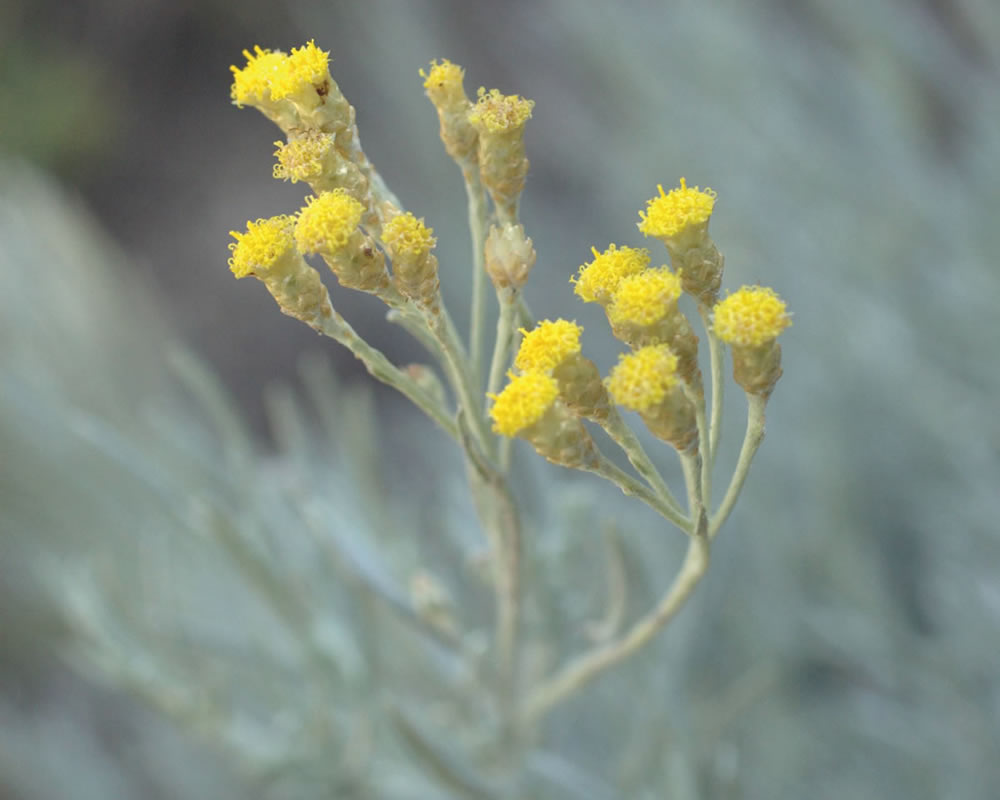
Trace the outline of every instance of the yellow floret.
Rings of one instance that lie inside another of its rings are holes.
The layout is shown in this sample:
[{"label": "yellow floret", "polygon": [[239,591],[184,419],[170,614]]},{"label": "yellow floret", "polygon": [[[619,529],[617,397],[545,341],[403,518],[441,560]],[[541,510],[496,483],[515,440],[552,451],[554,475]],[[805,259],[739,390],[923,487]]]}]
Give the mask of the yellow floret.
[{"label": "yellow floret", "polygon": [[323,192],[317,197],[307,198],[307,205],[299,211],[294,233],[299,249],[306,253],[314,253],[322,251],[332,253],[344,247],[359,225],[364,209],[361,203],[349,195],[342,188],[327,192]]},{"label": "yellow floret", "polygon": [[772,341],[791,324],[791,319],[786,310],[786,305],[771,288],[756,286],[744,286],[717,304],[714,310],[713,332],[723,341],[732,345],[758,347]]},{"label": "yellow floret", "polygon": [[271,81],[271,99],[278,100],[293,95],[307,87],[320,85],[328,79],[329,52],[319,49],[312,39],[300,48],[294,48],[275,71]]},{"label": "yellow floret", "polygon": [[717,194],[710,189],[701,190],[697,187],[691,188],[687,187],[685,179],[680,178],[680,187],[665,193],[662,185],[658,185],[659,196],[647,201],[647,210],[638,212],[642,220],[638,225],[639,229],[644,235],[663,238],[674,236],[690,226],[704,224],[710,219]]},{"label": "yellow floret", "polygon": [[265,94],[270,92],[273,78],[283,69],[287,55],[280,51],[271,51],[255,45],[253,54],[246,49],[242,52],[248,62],[244,68],[230,67],[234,75],[234,81],[231,90],[231,96],[238,107],[246,103],[251,104],[265,99]]},{"label": "yellow floret", "polygon": [[520,329],[524,337],[515,359],[515,366],[524,372],[535,371],[547,372],[556,368],[568,358],[580,352],[580,335],[583,329],[577,324],[561,319],[554,321],[545,320],[541,322],[530,332]]},{"label": "yellow floret", "polygon": [[255,222],[248,222],[246,233],[240,233],[232,230],[229,234],[237,240],[228,246],[234,255],[227,261],[234,275],[239,278],[268,271],[280,260],[296,247],[291,231],[295,222],[293,216],[281,215],[267,219],[260,219]]},{"label": "yellow floret", "polygon": [[426,226],[423,219],[417,219],[410,211],[392,218],[383,228],[382,239],[392,254],[418,256],[428,253],[436,244],[436,239],[433,235],[433,229]]},{"label": "yellow floret", "polygon": [[630,323],[641,326],[651,325],[662,319],[674,308],[682,292],[681,279],[665,267],[658,269],[648,269],[625,278],[621,281],[614,295],[613,302],[608,311],[609,319],[613,325]]},{"label": "yellow floret", "polygon": [[642,348],[632,353],[623,354],[605,382],[608,391],[615,403],[636,411],[645,411],[661,403],[678,381],[676,374],[677,358],[666,345],[655,345]]},{"label": "yellow floret", "polygon": [[494,422],[493,431],[502,435],[512,437],[539,421],[556,400],[558,396],[558,385],[555,379],[546,374],[538,372],[530,372],[518,376],[514,376],[499,395],[491,396],[494,402],[489,412]]},{"label": "yellow floret", "polygon": [[333,137],[318,130],[312,130],[300,137],[285,143],[281,141],[273,142],[277,148],[274,154],[278,160],[273,169],[273,176],[278,180],[307,181],[319,177],[324,171],[323,161],[333,144]]},{"label": "yellow floret", "polygon": [[599,254],[595,247],[590,248],[594,256],[593,261],[580,267],[579,274],[570,279],[575,285],[574,292],[585,301],[605,303],[610,302],[621,281],[625,278],[640,272],[648,266],[650,259],[649,250],[627,247],[617,248],[615,244],[611,244],[605,252]]},{"label": "yellow floret", "polygon": [[435,59],[430,62],[430,70],[426,72],[421,68],[418,73],[425,79],[423,85],[432,96],[438,92],[448,93],[457,89],[461,91],[464,78],[464,68],[443,58],[440,63]]},{"label": "yellow floret", "polygon": [[498,133],[515,130],[523,125],[531,117],[534,101],[525,99],[517,95],[503,95],[495,88],[488,92],[480,86],[477,102],[469,112],[468,119],[471,123],[492,133]]}]

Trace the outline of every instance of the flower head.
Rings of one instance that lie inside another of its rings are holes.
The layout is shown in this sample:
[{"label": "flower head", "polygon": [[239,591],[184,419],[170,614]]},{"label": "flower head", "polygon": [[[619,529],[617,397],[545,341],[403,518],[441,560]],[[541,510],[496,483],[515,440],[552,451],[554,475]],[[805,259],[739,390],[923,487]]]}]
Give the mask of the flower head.
[{"label": "flower head", "polygon": [[680,187],[666,193],[662,185],[658,185],[659,195],[648,201],[646,211],[639,212],[642,221],[638,225],[639,229],[644,235],[660,238],[667,238],[675,236],[691,226],[705,225],[711,216],[717,194],[710,189],[701,190],[697,187],[691,188],[687,187],[685,179],[680,178]]},{"label": "flower head", "polygon": [[515,366],[524,372],[535,371],[549,372],[557,367],[568,358],[580,352],[580,335],[583,329],[577,324],[561,319],[554,321],[545,320],[541,322],[531,331],[521,330],[524,337],[515,359]]},{"label": "flower head", "polygon": [[786,305],[772,289],[758,286],[744,286],[718,303],[714,310],[713,331],[721,340],[733,345],[747,347],[758,347],[773,341],[786,328],[791,324],[791,319],[786,310]]},{"label": "flower head", "polygon": [[436,239],[433,235],[433,229],[426,226],[423,219],[417,219],[411,212],[406,212],[391,219],[383,228],[382,239],[394,257],[401,254],[412,256],[419,256],[427,254],[436,244]]},{"label": "flower head", "polygon": [[272,51],[255,46],[253,54],[247,50],[242,51],[248,63],[242,68],[231,65],[230,69],[235,77],[231,90],[231,96],[237,106],[258,103],[266,99],[265,95],[269,95],[273,79],[282,69],[287,56],[282,51]]},{"label": "flower head", "polygon": [[664,267],[659,269],[647,269],[623,279],[619,284],[608,312],[609,319],[613,325],[628,323],[640,326],[652,325],[662,319],[674,309],[682,291],[680,277]]},{"label": "flower head", "polygon": [[548,409],[556,402],[559,394],[557,381],[550,376],[540,372],[531,372],[511,377],[510,381],[500,394],[493,396],[494,403],[489,412],[494,422],[494,431],[505,436],[515,436],[542,419]]},{"label": "flower head", "polygon": [[312,39],[300,48],[293,48],[290,55],[285,58],[272,77],[270,90],[272,99],[277,100],[294,95],[305,89],[321,85],[329,79],[329,52],[319,49]]},{"label": "flower head", "polygon": [[570,279],[575,286],[574,292],[587,302],[609,303],[622,280],[627,277],[639,273],[649,265],[650,255],[648,250],[629,247],[617,248],[615,244],[611,244],[602,254],[592,247],[593,261],[581,266],[578,274]]},{"label": "flower head", "polygon": [[299,211],[294,233],[299,249],[306,253],[327,252],[335,252],[346,245],[360,223],[364,208],[361,203],[349,195],[342,188],[327,192],[322,192],[319,196],[307,198],[307,205]]},{"label": "flower head", "polygon": [[247,230],[244,234],[232,230],[229,234],[237,240],[228,246],[233,254],[228,263],[233,274],[238,278],[265,273],[271,270],[290,254],[295,252],[295,243],[292,233],[295,219],[287,214],[247,223]]},{"label": "flower head", "polygon": [[632,353],[622,355],[606,381],[606,386],[613,400],[618,404],[635,411],[646,411],[660,404],[677,383],[677,358],[666,345],[654,345],[642,348]]},{"label": "flower head", "polygon": [[464,68],[443,58],[439,63],[436,59],[430,62],[430,68],[428,72],[421,68],[418,73],[425,79],[423,85],[434,105],[444,105],[457,100],[466,100],[463,86],[464,76]]},{"label": "flower head", "polygon": [[286,143],[279,140],[275,142],[276,149],[274,155],[278,159],[273,169],[273,176],[280,180],[290,180],[294,183],[300,181],[309,181],[320,177],[324,171],[324,160],[333,145],[334,137],[317,130],[309,130],[301,136]]},{"label": "flower head", "polygon": [[475,126],[490,133],[512,132],[523,127],[526,121],[531,117],[534,101],[528,100],[517,95],[503,95],[498,89],[492,89],[488,93],[484,87],[480,87],[477,102],[468,113],[468,120]]}]

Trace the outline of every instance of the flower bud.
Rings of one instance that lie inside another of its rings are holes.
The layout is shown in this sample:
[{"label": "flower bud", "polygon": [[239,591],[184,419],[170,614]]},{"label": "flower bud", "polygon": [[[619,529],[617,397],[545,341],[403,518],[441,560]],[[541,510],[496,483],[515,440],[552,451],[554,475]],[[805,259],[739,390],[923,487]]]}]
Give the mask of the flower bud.
[{"label": "flower bud", "polygon": [[525,236],[523,225],[506,224],[501,226],[492,226],[485,242],[485,268],[492,282],[497,289],[509,289],[520,290],[526,283],[537,256],[531,239]]}]

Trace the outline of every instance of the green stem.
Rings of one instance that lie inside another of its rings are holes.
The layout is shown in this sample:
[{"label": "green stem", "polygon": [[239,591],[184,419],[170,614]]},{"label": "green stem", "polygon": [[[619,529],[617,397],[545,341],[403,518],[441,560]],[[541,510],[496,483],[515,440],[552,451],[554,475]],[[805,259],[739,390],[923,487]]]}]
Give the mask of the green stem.
[{"label": "green stem", "polygon": [[509,290],[497,290],[497,297],[499,308],[496,336],[490,367],[488,382],[488,394],[494,394],[498,392],[505,372],[509,365],[513,325],[516,307],[516,292]]},{"label": "green stem", "polygon": [[648,455],[632,429],[624,423],[617,409],[612,408],[608,419],[602,423],[602,427],[613,441],[624,451],[630,462],[647,482],[660,496],[665,504],[669,505],[679,517],[683,517],[683,512],[678,502]]},{"label": "green stem", "polygon": [[598,460],[593,464],[580,468],[598,475],[612,482],[620,488],[624,494],[635,497],[644,502],[655,510],[662,516],[684,531],[691,531],[691,522],[674,506],[669,504],[666,499],[643,484],[621,469],[602,454],[598,452]]},{"label": "green stem", "polygon": [[468,215],[472,246],[473,285],[470,306],[470,327],[469,350],[473,381],[476,386],[482,386],[482,377],[487,289],[484,262],[484,247],[488,218],[488,204],[477,166],[463,169],[468,202]]},{"label": "green stem", "polygon": [[709,306],[699,304],[698,309],[706,334],[709,345],[711,393],[711,410],[708,445],[702,445],[708,490],[703,493],[707,505],[711,503],[711,475],[714,467],[720,433],[723,396],[723,361],[721,343],[712,331]]},{"label": "green stem", "polygon": [[617,640],[582,653],[570,661],[552,677],[542,682],[528,698],[521,712],[522,724],[531,725],[556,705],[570,697],[586,684],[613,666],[627,659],[650,642],[672,619],[690,596],[707,569],[710,556],[710,547],[707,532],[703,523],[701,530],[691,537],[681,569],[657,605],[637,621]]},{"label": "green stem", "polygon": [[709,532],[710,538],[714,538],[732,510],[741,491],[753,458],[765,435],[765,414],[766,398],[756,395],[747,395],[748,407],[747,428],[735,470],[723,500],[716,512],[712,517]]},{"label": "green stem", "polygon": [[393,365],[382,353],[365,342],[339,313],[333,311],[330,316],[318,316],[313,325],[318,331],[345,346],[364,364],[368,372],[376,379],[398,390],[456,440],[460,438],[457,425],[443,405],[438,401],[403,370]]}]

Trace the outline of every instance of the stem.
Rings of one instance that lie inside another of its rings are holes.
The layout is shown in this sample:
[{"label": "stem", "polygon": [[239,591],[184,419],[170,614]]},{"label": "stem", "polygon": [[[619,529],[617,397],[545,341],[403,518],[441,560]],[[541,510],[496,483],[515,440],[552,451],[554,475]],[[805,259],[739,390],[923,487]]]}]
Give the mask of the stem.
[{"label": "stem", "polygon": [[509,355],[516,307],[515,302],[516,292],[509,290],[497,290],[497,296],[499,311],[496,335],[489,373],[488,386],[488,394],[496,394],[499,389],[505,370],[509,364]]},{"label": "stem", "polygon": [[703,446],[709,490],[703,494],[706,502],[710,504],[711,473],[714,467],[720,433],[723,393],[723,362],[721,344],[717,337],[713,334],[709,317],[710,311],[709,307],[703,304],[699,304],[698,309],[706,334],[709,345],[710,363],[711,399],[711,412],[708,445],[707,449]]},{"label": "stem", "polygon": [[636,497],[654,509],[662,516],[682,530],[691,531],[691,522],[673,506],[668,504],[665,498],[654,492],[617,466],[601,453],[598,453],[598,459],[595,464],[584,466],[580,468],[598,475],[616,484],[626,495]]},{"label": "stem", "polygon": [[485,327],[485,313],[487,292],[484,262],[484,246],[488,217],[488,209],[485,190],[482,185],[477,166],[463,169],[468,200],[468,215],[472,246],[473,285],[470,306],[470,327],[469,350],[473,383],[477,386],[482,386],[482,376]]},{"label": "stem", "polygon": [[672,507],[679,516],[683,517],[683,512],[678,502],[648,455],[632,429],[624,423],[617,409],[612,408],[608,419],[601,424],[603,428],[612,440],[622,448],[629,460],[639,473],[660,496],[664,503]]},{"label": "stem", "polygon": [[521,713],[523,724],[536,723],[544,714],[609,668],[625,660],[646,645],[677,613],[691,594],[706,570],[709,562],[710,548],[706,527],[703,523],[699,531],[690,539],[684,561],[678,574],[657,605],[641,618],[621,637],[610,644],[593,649],[578,656],[565,665],[556,675],[544,682],[530,695]]},{"label": "stem", "polygon": [[714,538],[732,510],[740,493],[748,472],[752,460],[765,435],[765,414],[766,398],[756,395],[748,395],[748,412],[746,432],[736,467],[723,500],[713,517],[709,529],[709,537]]},{"label": "stem", "polygon": [[398,390],[455,439],[459,439],[459,432],[455,422],[442,404],[438,401],[403,370],[393,365],[382,353],[365,342],[339,313],[333,310],[329,316],[319,316],[313,325],[318,331],[345,346],[364,364],[368,372],[376,379]]}]

